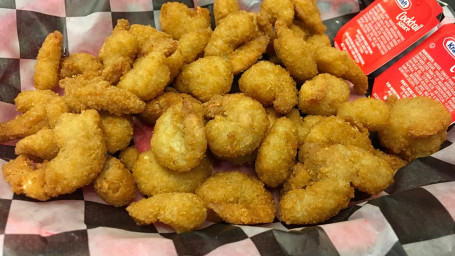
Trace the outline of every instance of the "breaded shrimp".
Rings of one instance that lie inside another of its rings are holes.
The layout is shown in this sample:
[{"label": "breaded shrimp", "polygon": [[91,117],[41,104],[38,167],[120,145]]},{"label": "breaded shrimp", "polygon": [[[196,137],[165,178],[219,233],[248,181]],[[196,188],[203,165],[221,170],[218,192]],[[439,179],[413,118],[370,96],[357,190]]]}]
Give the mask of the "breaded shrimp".
[{"label": "breaded shrimp", "polygon": [[315,0],[292,0],[297,18],[305,24],[313,33],[318,34],[324,34],[327,28],[322,22],[320,15],[319,9],[317,5]]},{"label": "breaded shrimp", "polygon": [[158,221],[170,225],[178,233],[189,231],[195,229],[201,225],[207,217],[207,211],[202,200],[196,195],[189,193],[165,193],[135,202],[131,203],[126,209],[131,217],[134,219],[137,225],[149,225]]},{"label": "breaded shrimp", "polygon": [[275,33],[273,29],[274,24],[278,20],[282,20],[287,26],[291,25],[294,19],[294,6],[291,0],[282,0],[278,1],[274,0],[264,0],[261,5],[258,17],[258,24],[261,28],[270,38],[275,39]]},{"label": "breaded shrimp", "polygon": [[45,89],[52,89],[57,87],[59,78],[58,74],[60,66],[60,62],[62,53],[62,45],[63,37],[60,31],[55,31],[49,34],[44,41],[38,53],[37,60],[35,67],[34,76],[34,85],[36,89],[44,90]]},{"label": "breaded shrimp", "polygon": [[390,112],[387,105],[384,101],[378,99],[370,98],[359,98],[351,102],[346,102],[340,105],[337,111],[336,115],[348,121],[361,124],[365,127],[370,131],[377,131],[383,128],[388,124]]},{"label": "breaded shrimp", "polygon": [[231,69],[234,74],[238,74],[246,70],[256,63],[262,56],[265,52],[270,40],[269,36],[264,34],[260,34],[255,38],[245,43],[238,48],[227,56],[230,66],[231,64]]},{"label": "breaded shrimp", "polygon": [[239,4],[237,0],[216,0],[214,1],[213,10],[213,14],[216,26],[217,25],[218,25],[222,19],[229,15],[229,14],[240,10]]},{"label": "breaded shrimp", "polygon": [[58,146],[55,139],[54,133],[52,129],[45,128],[32,135],[26,137],[17,142],[15,148],[15,155],[24,155],[30,158],[36,157],[43,160],[50,160],[54,158],[57,154],[59,150]]},{"label": "breaded shrimp", "polygon": [[205,155],[207,147],[207,142],[203,118],[200,112],[196,111],[193,107],[192,103],[182,99],[182,101],[168,108],[158,119],[155,124],[151,141],[151,149],[154,153],[159,164],[175,171],[182,172],[189,171],[198,165]]},{"label": "breaded shrimp", "polygon": [[257,63],[245,72],[244,72],[239,80],[239,85],[240,91],[262,103],[265,106],[273,105],[276,111],[281,114],[287,114],[297,103],[297,91],[295,82],[287,71],[280,66],[267,61],[262,61]]},{"label": "breaded shrimp", "polygon": [[100,61],[94,56],[90,54],[86,53],[74,53],[63,59],[61,66],[60,74],[59,75],[61,79],[68,77],[73,77],[81,75],[88,77],[96,77],[101,75],[103,67]]},{"label": "breaded shrimp", "polygon": [[107,147],[107,152],[113,154],[128,147],[133,136],[133,122],[131,116],[117,116],[109,114],[101,114],[101,127],[104,133]]},{"label": "breaded shrimp", "polygon": [[132,171],[140,154],[136,147],[136,146],[133,145],[123,150],[121,150],[118,157],[119,159],[124,165],[128,170]]},{"label": "breaded shrimp", "polygon": [[209,178],[197,189],[196,193],[204,202],[207,208],[212,210],[226,222],[234,224],[250,224],[269,223],[273,221],[275,216],[275,203],[272,194],[264,188],[264,184],[254,177],[235,171],[217,173]]}]

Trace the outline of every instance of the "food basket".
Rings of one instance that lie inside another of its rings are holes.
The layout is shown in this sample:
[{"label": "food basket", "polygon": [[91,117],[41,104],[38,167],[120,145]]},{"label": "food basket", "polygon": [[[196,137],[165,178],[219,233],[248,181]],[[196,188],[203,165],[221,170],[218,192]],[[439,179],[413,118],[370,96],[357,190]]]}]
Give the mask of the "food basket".
[{"label": "food basket", "polygon": [[[455,143],[455,129],[452,125],[449,129],[447,138],[438,152],[430,156],[416,159],[396,172],[394,184],[373,198],[359,193],[347,209],[320,225],[300,226],[286,225],[277,219],[270,224],[252,226],[205,222],[202,227],[194,231],[177,234],[169,227],[160,223],[148,226],[137,226],[124,209],[111,207],[98,197],[90,186],[42,203],[20,195],[14,195],[2,176],[0,181],[0,255],[209,255],[455,255]],[[15,96],[21,91],[33,89],[33,72],[38,50],[46,35],[57,29],[64,34],[63,53],[84,52],[96,55],[106,37],[110,35],[116,19],[127,18],[131,23],[148,24],[159,28],[160,5],[168,1],[156,0],[96,0],[92,1],[58,0],[2,0],[0,7],[0,121],[10,120],[16,113],[13,105]],[[329,36],[332,40],[339,28],[373,1],[367,0],[317,0]],[[0,166],[15,157],[13,144],[0,144]],[[213,0],[179,0],[191,7],[200,6],[213,10]],[[241,8],[253,11],[259,10],[260,0],[240,0]],[[453,7],[440,1],[444,11],[440,19],[453,23]],[[390,65],[388,64],[369,76],[370,83]]]}]

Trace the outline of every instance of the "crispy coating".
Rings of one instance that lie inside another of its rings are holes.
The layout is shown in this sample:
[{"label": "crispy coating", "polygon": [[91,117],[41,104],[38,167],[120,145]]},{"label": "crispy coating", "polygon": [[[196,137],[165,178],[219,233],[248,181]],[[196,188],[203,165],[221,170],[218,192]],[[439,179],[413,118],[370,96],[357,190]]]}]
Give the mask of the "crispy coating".
[{"label": "crispy coating", "polygon": [[261,28],[271,38],[275,38],[275,34],[273,30],[273,26],[277,20],[281,20],[288,26],[292,24],[294,19],[294,6],[291,0],[283,0],[279,1],[273,0],[264,0],[261,4],[259,13],[258,18],[258,24]]},{"label": "crispy coating", "polygon": [[311,169],[306,168],[304,164],[299,162],[297,162],[292,168],[292,170],[290,175],[288,179],[283,184],[283,186],[280,192],[282,196],[283,195],[287,192],[292,190],[299,189],[303,189],[307,186],[317,181],[318,175],[319,172]]},{"label": "crispy coating", "polygon": [[276,111],[281,114],[287,114],[293,107],[297,105],[297,91],[295,82],[287,71],[280,66],[267,61],[262,61],[257,63],[245,72],[244,72],[239,80],[239,85],[240,91],[257,100],[265,106],[273,105]]},{"label": "crispy coating", "polygon": [[[327,117],[324,116],[314,115],[308,115],[304,117],[299,130],[299,145],[301,145],[304,143],[307,136],[310,132],[314,125],[321,120]],[[286,117],[291,118],[289,115]]]},{"label": "crispy coating", "polygon": [[323,34],[326,30],[326,26],[322,22],[320,15],[319,9],[314,0],[292,0],[295,8],[295,12],[298,19],[304,23],[314,34]]},{"label": "crispy coating", "polygon": [[169,91],[170,92],[166,92],[152,100],[146,103],[146,107],[144,111],[139,116],[141,120],[146,122],[150,124],[155,124],[156,120],[170,107],[176,104],[185,100],[190,103],[195,111],[203,115],[203,108],[201,102],[189,95],[188,94]]},{"label": "crispy coating", "polygon": [[101,114],[101,127],[104,133],[106,142],[107,150],[108,153],[113,154],[120,150],[126,149],[128,147],[133,136],[133,124],[131,116],[117,116],[109,114]]},{"label": "crispy coating", "polygon": [[365,150],[355,146],[349,145],[334,144],[328,147],[317,150],[313,152],[305,158],[305,167],[313,170],[317,170],[325,167],[333,169],[336,168],[343,172],[349,177],[352,185],[361,191],[374,195],[382,191],[393,183],[394,170],[390,166],[387,161],[375,155],[373,152]]},{"label": "crispy coating", "polygon": [[68,77],[74,77],[80,75],[92,77],[100,76],[102,72],[103,66],[99,60],[94,56],[90,54],[86,53],[74,53],[66,57],[62,60],[61,67],[59,75],[60,79]]},{"label": "crispy coating", "polygon": [[395,103],[390,103],[390,117],[388,125],[378,132],[378,136],[381,144],[383,146],[392,153],[397,154],[404,159],[408,160],[429,155],[437,151],[445,139],[447,133],[446,131],[451,121],[450,114],[441,103],[431,98],[419,96],[414,98],[405,98],[397,100]]},{"label": "crispy coating", "polygon": [[186,33],[179,39],[178,43],[178,47],[181,51],[185,63],[190,63],[197,59],[198,56],[202,55],[205,48],[210,38],[212,32],[211,29],[200,29],[202,30],[193,31]]},{"label": "crispy coating", "polygon": [[60,62],[61,58],[63,36],[60,31],[55,31],[47,36],[38,52],[36,66],[35,64],[34,79],[34,84],[35,88],[40,90],[51,89],[55,88],[58,84],[59,77],[58,74],[60,66]]},{"label": "crispy coating", "polygon": [[235,171],[223,172],[217,173],[209,178],[196,190],[196,194],[203,200],[207,208],[213,211],[226,222],[234,224],[250,224],[269,223],[273,221],[275,216],[275,203],[272,194],[264,188],[264,183],[251,176]]},{"label": "crispy coating", "polygon": [[223,19],[217,26],[213,32],[211,37],[204,51],[205,56],[227,56],[244,43],[254,38],[258,31],[254,15],[245,11],[238,11],[230,14]]},{"label": "crispy coating", "polygon": [[59,195],[73,192],[78,188],[88,185],[102,170],[105,159],[106,149],[103,132],[100,128],[100,118],[97,112],[93,110],[88,110],[79,114],[63,113],[53,130],[54,138],[59,149],[57,156],[50,161],[42,164],[36,164],[36,169],[31,161],[27,157],[22,155],[3,166],[3,172],[5,179],[11,186],[14,193],[19,194],[24,194],[29,197],[44,201]]},{"label": "crispy coating", "polygon": [[220,157],[233,158],[246,155],[252,152],[259,146],[264,135],[268,127],[267,115],[263,106],[257,101],[249,97],[242,94],[229,94],[224,96],[215,96],[208,102],[204,103],[205,115],[207,119],[211,119],[206,124],[206,132],[209,149],[215,154]]},{"label": "crispy coating", "polygon": [[169,85],[175,79],[180,72],[183,66],[185,65],[184,56],[182,52],[182,49],[177,48],[177,49],[172,55],[167,58],[166,58],[165,62],[169,68],[170,73],[169,78]]},{"label": "crispy coating", "polygon": [[280,118],[280,113],[279,115],[275,109],[276,108],[271,107],[267,107],[265,108],[268,119],[268,126],[267,130],[269,130],[273,125],[276,121],[276,120]]},{"label": "crispy coating", "polygon": [[308,134],[305,138],[303,145],[300,146],[299,151],[299,161],[306,163],[304,158],[317,148],[328,146],[334,144],[351,145],[359,147],[368,151],[373,151],[373,147],[369,138],[369,134],[368,130],[354,126],[340,118],[335,116],[330,116],[322,119],[313,124]]},{"label": "crispy coating", "polygon": [[304,125],[303,117],[301,116],[299,111],[295,108],[294,108],[286,115],[286,119],[287,118],[293,122],[297,130],[298,144],[299,146],[303,144],[304,140],[304,139],[309,131],[308,130]]},{"label": "crispy coating", "polygon": [[339,106],[349,100],[350,92],[349,84],[344,80],[326,73],[324,74],[319,74],[312,79],[305,82],[302,86],[299,92],[298,103],[299,109],[303,114],[322,115],[335,115]]},{"label": "crispy coating", "polygon": [[207,8],[195,7],[193,10],[189,8],[184,4],[176,2],[167,2],[161,6],[160,18],[159,16],[161,30],[173,36],[173,38],[178,40],[185,34],[189,32],[210,28],[211,22],[210,12]]},{"label": "crispy coating", "polygon": [[285,117],[280,117],[268,131],[263,140],[258,150],[257,158],[255,164],[255,170],[260,180],[270,187],[276,187],[283,183],[288,177],[294,164],[297,153],[298,139],[297,134],[297,130],[293,122]]},{"label": "crispy coating", "polygon": [[286,68],[296,81],[300,83],[304,81],[312,78],[317,75],[318,71],[314,54],[311,50],[311,47],[306,43],[302,37],[287,27],[285,23],[279,20],[275,23],[275,27],[277,34],[277,38],[273,42],[274,47],[277,57],[282,61]]},{"label": "crispy coating", "polygon": [[32,90],[19,93],[15,100],[16,109],[24,114],[16,116],[15,118],[0,124],[0,142],[4,142],[16,139],[21,139],[35,133],[44,128],[50,128],[54,127],[57,121],[62,114],[68,111],[68,110],[62,98],[55,93],[49,90]]},{"label": "crispy coating", "polygon": [[112,157],[105,162],[105,163],[102,171],[95,180],[93,184],[96,194],[99,196],[110,205],[117,207],[125,206],[135,199],[136,193],[135,185],[133,177],[129,170],[123,165],[121,161],[114,157]]},{"label": "crispy coating", "polygon": [[214,3],[213,10],[213,14],[216,26],[217,25],[218,25],[222,19],[229,15],[229,14],[240,10],[239,4],[237,0],[215,0]]},{"label": "crispy coating", "polygon": [[128,31],[129,27],[129,22],[124,19],[119,19],[113,31],[112,35],[105,40],[98,54],[99,59],[103,64],[103,68],[102,75],[105,80],[115,85],[119,81],[120,77],[127,73],[131,68],[131,66],[139,51],[139,46],[135,36]]},{"label": "crispy coating", "polygon": [[132,171],[140,154],[136,147],[134,145],[120,151],[119,156],[118,156],[120,161],[121,161],[128,170]]},{"label": "crispy coating", "polygon": [[207,217],[207,211],[202,200],[196,195],[189,193],[167,193],[165,194],[161,194],[135,202],[131,203],[126,209],[137,225],[149,225],[158,221],[170,225],[178,233],[189,231],[201,226]]},{"label": "crispy coating", "polygon": [[231,66],[232,71],[234,74],[238,74],[244,71],[250,67],[258,61],[266,51],[266,49],[270,41],[269,36],[262,34],[245,43],[234,51],[228,55],[228,60]]},{"label": "crispy coating", "polygon": [[145,56],[152,52],[161,52],[167,57],[174,53],[178,46],[178,41],[174,40],[171,35],[157,30],[149,25],[133,24],[130,27],[129,32],[134,35],[138,43],[139,53],[141,56]]},{"label": "crispy coating", "polygon": [[132,171],[136,183],[141,193],[147,196],[151,196],[163,193],[174,192],[188,192],[193,193],[197,188],[201,184],[211,175],[213,169],[211,160],[209,158],[205,157],[198,166],[188,172],[176,172],[160,165],[157,161],[153,152],[150,150],[140,154]]},{"label": "crispy coating", "polygon": [[315,55],[316,57],[317,68],[320,73],[328,73],[333,75],[337,77],[345,79],[353,83],[355,92],[360,95],[364,95],[368,88],[368,78],[356,63],[350,56],[347,52],[331,47],[323,47],[318,50]]},{"label": "crispy coating", "polygon": [[147,55],[136,60],[133,67],[121,80],[118,84],[117,87],[121,89],[127,90],[134,94],[144,101],[150,100],[163,93],[165,88],[169,81],[170,75],[169,67],[165,64],[165,56],[159,52],[152,52]]},{"label": "crispy coating", "polygon": [[192,102],[184,100],[168,108],[158,119],[155,124],[151,141],[151,149],[154,153],[157,161],[161,165],[178,172],[185,172],[189,171],[198,165],[205,155],[207,147],[207,142],[204,125],[203,116],[192,107]]},{"label": "crispy coating", "polygon": [[376,156],[386,161],[393,170],[396,171],[408,164],[408,161],[402,159],[396,155],[390,154],[388,154],[380,150],[377,149],[372,152],[375,156]]},{"label": "crispy coating", "polygon": [[[105,111],[115,115],[134,114],[143,112],[145,108],[145,103],[139,99],[136,95],[126,90],[113,86],[107,81],[96,79],[88,81],[86,80],[74,78],[70,79],[67,78],[60,81],[60,86],[64,88],[65,90],[64,100],[69,109],[76,113],[86,109],[94,109],[100,111]],[[111,103],[115,101],[115,105]]]},{"label": "crispy coating", "polygon": [[208,57],[201,58],[187,65],[178,76],[175,83],[175,88],[182,93],[187,93],[193,96],[203,102],[208,102],[214,95],[224,95],[230,91],[233,80],[233,76],[228,62],[221,57],[217,56],[206,56]]},{"label": "crispy coating", "polygon": [[313,52],[317,52],[319,49],[327,47],[331,47],[331,43],[329,37],[325,34],[315,34],[306,38],[306,40],[307,44],[311,47]]},{"label": "crispy coating", "polygon": [[363,98],[359,98],[351,102],[346,102],[340,105],[337,111],[336,115],[348,121],[356,123],[364,126],[370,131],[377,131],[385,127],[388,123],[390,112],[386,103],[381,100],[368,97]]},{"label": "crispy coating", "polygon": [[28,157],[36,157],[40,159],[46,160],[50,160],[54,158],[57,154],[59,150],[56,141],[54,137],[54,133],[52,129],[46,129],[41,130],[34,134],[26,137],[17,142],[15,148],[15,155],[24,155]]}]

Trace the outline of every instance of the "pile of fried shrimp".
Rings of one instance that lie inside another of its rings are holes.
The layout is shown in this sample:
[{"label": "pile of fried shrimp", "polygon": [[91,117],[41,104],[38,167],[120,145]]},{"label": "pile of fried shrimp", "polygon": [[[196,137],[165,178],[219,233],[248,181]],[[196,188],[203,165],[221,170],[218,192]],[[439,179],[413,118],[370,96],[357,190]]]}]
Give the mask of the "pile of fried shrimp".
[{"label": "pile of fried shrimp", "polygon": [[[366,95],[369,80],[349,54],[331,46],[315,0],[263,0],[258,14],[241,10],[236,0],[216,0],[213,7],[214,29],[209,9],[198,7],[191,9],[182,3],[170,2],[163,4],[159,19],[162,32],[148,25],[131,24],[126,20],[120,19],[96,56],[85,53],[74,53],[62,57],[62,35],[58,30],[47,36],[38,53],[34,76],[34,90],[20,92],[15,100],[15,106],[20,115],[0,125],[0,143],[18,139],[15,149],[16,158],[3,165],[3,175],[14,193],[45,201],[91,184],[98,195],[112,206],[124,208],[138,225],[148,225],[158,221],[170,225],[177,233],[199,228],[206,219],[236,224],[257,224],[273,222],[276,218],[288,224],[317,224],[329,219],[349,204],[356,190],[375,196],[393,183],[395,172],[413,159],[429,155],[437,151],[445,139],[451,116],[441,103],[426,97],[404,98],[390,97],[385,101],[363,96],[350,102],[351,94]],[[154,127],[149,150],[141,152],[132,144],[134,119]],[[214,173],[214,165],[218,160],[254,166],[255,176],[234,169]],[[377,135],[380,145],[374,147],[370,139],[372,134]],[[271,191],[279,191],[276,202]],[[238,80],[237,93],[232,84]]]}]

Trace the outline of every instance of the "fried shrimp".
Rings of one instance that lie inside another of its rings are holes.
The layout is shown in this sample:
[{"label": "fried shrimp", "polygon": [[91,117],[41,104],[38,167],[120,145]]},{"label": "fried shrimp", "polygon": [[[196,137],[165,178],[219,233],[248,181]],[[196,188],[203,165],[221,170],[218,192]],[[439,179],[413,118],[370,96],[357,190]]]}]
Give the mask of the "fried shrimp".
[{"label": "fried shrimp", "polygon": [[55,31],[49,34],[44,41],[38,53],[37,60],[35,67],[34,78],[34,84],[35,88],[40,90],[51,89],[55,88],[58,84],[59,77],[58,74],[60,66],[60,62],[62,53],[62,45],[63,37],[60,31]]},{"label": "fried shrimp", "polygon": [[245,11],[237,11],[226,16],[217,26],[213,32],[211,37],[204,51],[206,56],[220,56],[225,57],[227,56],[244,43],[249,41],[257,35],[258,29],[255,20],[255,16]]},{"label": "fried shrimp", "polygon": [[212,32],[211,29],[200,29],[202,30],[193,31],[186,33],[182,35],[178,42],[178,48],[181,52],[184,62],[188,64],[196,60],[198,56],[202,55],[205,48],[210,38]]},{"label": "fried shrimp", "polygon": [[189,95],[184,93],[170,92],[165,92],[165,93],[146,103],[146,107],[144,111],[139,115],[140,119],[150,124],[155,124],[156,120],[170,107],[185,100],[191,104],[193,109],[197,112],[203,115],[203,110],[202,103],[196,99]]},{"label": "fried shrimp", "polygon": [[254,65],[245,72],[244,72],[239,80],[239,85],[240,91],[257,100],[265,106],[273,105],[276,111],[281,114],[287,114],[293,107],[297,105],[297,91],[295,82],[287,71],[280,66],[267,61],[261,61]]},{"label": "fried shrimp", "polygon": [[97,112],[93,110],[88,110],[79,114],[63,113],[53,130],[55,140],[58,147],[59,151],[55,158],[48,162],[41,164],[36,164],[36,168],[28,157],[22,155],[4,165],[3,172],[5,179],[11,186],[14,193],[19,194],[24,194],[29,197],[44,201],[62,194],[72,193],[78,188],[88,185],[102,170],[105,159],[106,149],[103,132],[100,128],[100,118]]},{"label": "fried shrimp", "polygon": [[298,162],[292,167],[291,174],[287,180],[283,184],[283,186],[280,192],[282,196],[283,195],[287,192],[292,190],[305,188],[307,186],[313,183],[317,180],[318,172],[307,168],[305,166],[303,163]]},{"label": "fried shrimp", "polygon": [[151,140],[151,149],[154,153],[157,160],[161,165],[178,172],[184,172],[189,171],[198,165],[205,155],[207,147],[207,142],[204,125],[203,116],[192,107],[192,103],[185,100],[169,108],[160,116],[156,122]]},{"label": "fried shrimp", "polygon": [[369,98],[360,98],[355,100],[351,102],[346,102],[340,105],[337,111],[336,115],[348,121],[360,124],[367,128],[370,131],[377,131],[383,128],[388,124],[389,116],[390,112],[386,103],[381,100],[368,97]]},{"label": "fried shrimp", "polygon": [[214,3],[213,8],[213,12],[215,23],[217,26],[219,24],[222,19],[229,15],[229,14],[240,10],[239,4],[237,0],[215,0]]},{"label": "fried shrimp", "polygon": [[230,91],[233,80],[233,76],[228,62],[221,57],[217,56],[206,56],[208,57],[201,58],[187,65],[178,76],[175,82],[175,88],[182,93],[187,93],[204,102],[209,101],[214,95],[224,95]]},{"label": "fried shrimp", "polygon": [[302,83],[304,81],[312,78],[318,74],[318,66],[317,66],[314,54],[311,50],[311,47],[306,43],[302,37],[287,27],[287,26],[283,21],[279,20],[275,23],[275,27],[277,34],[277,38],[273,42],[274,48],[278,58],[281,60],[286,68],[297,82]]},{"label": "fried shrimp", "polygon": [[320,15],[319,9],[316,4],[316,1],[312,0],[292,0],[295,10],[296,15],[299,20],[303,22],[310,31],[315,34],[323,34],[326,30],[326,26],[322,22]]},{"label": "fried shrimp", "polygon": [[136,193],[135,185],[133,177],[129,170],[123,165],[121,161],[114,157],[110,157],[105,163],[102,171],[95,180],[93,185],[96,193],[99,196],[110,205],[117,207],[125,206],[135,199]]},{"label": "fried shrimp", "polygon": [[133,136],[133,125],[132,118],[128,116],[118,116],[107,114],[101,114],[101,127],[105,135],[106,144],[107,148],[107,152],[113,154],[128,147]]},{"label": "fried shrimp", "polygon": [[32,90],[20,92],[15,99],[15,103],[17,111],[24,113],[17,116],[13,119],[0,124],[0,142],[5,142],[26,137],[35,133],[44,128],[52,128],[62,114],[68,111],[68,110],[62,98],[55,93],[49,90]]},{"label": "fried shrimp", "polygon": [[258,61],[266,51],[266,49],[270,41],[269,36],[265,35],[266,34],[261,34],[255,38],[245,43],[234,51],[228,55],[228,59],[230,66],[231,64],[231,69],[234,74],[238,74],[244,71],[250,67]]},{"label": "fried shrimp", "polygon": [[429,155],[437,151],[445,139],[447,133],[446,131],[451,121],[451,116],[447,109],[439,102],[431,98],[419,96],[414,98],[406,98],[400,99],[394,103],[390,103],[390,116],[388,124],[383,129],[379,130],[378,135],[381,145],[391,152],[398,155],[407,160],[412,160],[412,159]]},{"label": "fried shrimp", "polygon": [[50,160],[54,158],[57,154],[59,150],[55,138],[53,130],[45,128],[32,135],[26,137],[17,142],[15,149],[15,155],[24,155],[31,158],[36,157],[43,160]]},{"label": "fried shrimp", "polygon": [[167,33],[171,35],[175,39],[179,40],[183,35],[189,32],[210,28],[211,22],[210,12],[207,8],[195,7],[192,11],[189,7],[182,3],[174,2],[168,2],[162,5],[160,14],[159,19],[162,31]]},{"label": "fried shrimp", "polygon": [[261,28],[271,39],[275,38],[275,33],[273,29],[274,24],[277,20],[281,20],[288,26],[292,25],[294,18],[294,6],[291,0],[283,0],[279,1],[271,0],[264,0],[261,5],[258,17],[258,24]]},{"label": "fried shrimp", "polygon": [[199,165],[187,172],[177,172],[160,165],[157,161],[153,152],[150,150],[140,154],[132,170],[133,176],[141,193],[147,196],[151,196],[163,193],[174,192],[186,192],[193,193],[201,183],[202,184],[211,174],[213,169],[211,160],[207,157],[203,158]]},{"label": "fried shrimp", "polygon": [[136,147],[134,145],[120,151],[119,155],[119,159],[124,165],[128,170],[132,171],[140,154]]},{"label": "fried shrimp", "polygon": [[335,115],[340,105],[348,101],[350,96],[350,91],[349,84],[344,80],[328,74],[319,74],[312,79],[305,82],[302,86],[299,92],[299,100],[298,105],[301,112],[305,114],[320,115]]},{"label": "fried shrimp", "polygon": [[206,132],[209,149],[218,157],[233,158],[246,155],[252,152],[259,146],[264,135],[268,127],[267,115],[263,106],[257,101],[249,97],[242,94],[230,94],[223,96],[215,96],[208,102],[204,103],[205,115],[209,120],[206,124]]},{"label": "fried shrimp", "polygon": [[318,148],[335,144],[352,145],[369,151],[373,151],[373,147],[369,138],[369,134],[367,130],[363,128],[362,129],[352,125],[349,123],[338,117],[330,116],[317,121],[313,124],[304,140],[304,144],[299,147],[299,161],[306,163],[305,162],[305,156],[309,154],[309,152]]},{"label": "fried shrimp", "polygon": [[101,75],[103,67],[100,61],[94,56],[90,54],[86,53],[74,53],[65,58],[64,58],[61,64],[60,79],[68,77],[74,77],[80,75],[90,77],[96,77]]},{"label": "fried shrimp", "polygon": [[178,42],[172,38],[172,36],[166,33],[157,30],[149,25],[134,24],[130,26],[129,32],[133,34],[138,42],[139,54],[141,56],[145,56],[152,52],[161,52],[167,57],[174,53],[178,46]]},{"label": "fried shrimp", "polygon": [[328,73],[333,75],[337,77],[345,79],[351,82],[354,86],[354,90],[357,94],[361,95],[365,94],[368,88],[368,78],[361,69],[356,63],[350,56],[347,52],[331,47],[323,47],[318,50],[315,55],[316,57],[317,68],[320,73]]},{"label": "fried shrimp", "polygon": [[[66,78],[60,81],[60,86],[65,89],[64,100],[69,109],[76,113],[86,109],[94,109],[100,111],[105,111],[115,115],[134,114],[143,112],[145,108],[145,103],[139,99],[136,95],[126,90],[113,86],[109,82],[99,79],[87,80],[76,78]],[[111,103],[115,101],[115,105]]]},{"label": "fried shrimp", "polygon": [[127,90],[134,94],[144,101],[150,100],[163,93],[165,88],[169,81],[170,75],[169,67],[165,64],[165,56],[159,52],[152,52],[145,56],[140,58],[135,61],[132,69],[124,75],[118,84],[117,87],[121,89]]},{"label": "fried shrimp", "polygon": [[202,200],[196,195],[189,193],[167,193],[165,194],[161,194],[145,199],[141,199],[140,201],[131,203],[126,209],[131,217],[133,218],[138,225],[149,225],[158,221],[171,226],[178,233],[189,231],[201,226],[207,217],[207,211]]},{"label": "fried shrimp", "polygon": [[275,216],[275,203],[272,194],[264,188],[264,184],[252,176],[247,175],[236,171],[230,172],[223,172],[215,174],[209,178],[196,190],[196,194],[203,200],[207,208],[213,211],[226,222],[234,224],[250,224],[269,223],[273,221]]},{"label": "fried shrimp", "polygon": [[98,56],[103,65],[103,69],[102,74],[103,78],[113,84],[116,84],[120,79],[120,77],[127,73],[131,68],[131,66],[139,51],[138,42],[133,34],[128,31],[129,27],[129,22],[124,19],[119,19],[113,31],[112,35],[105,40],[99,52]]},{"label": "fried shrimp", "polygon": [[259,148],[255,164],[255,170],[260,180],[270,187],[276,187],[283,183],[287,179],[294,164],[297,153],[298,139],[297,134],[297,130],[293,122],[285,117],[280,117],[269,130],[265,136]]}]

